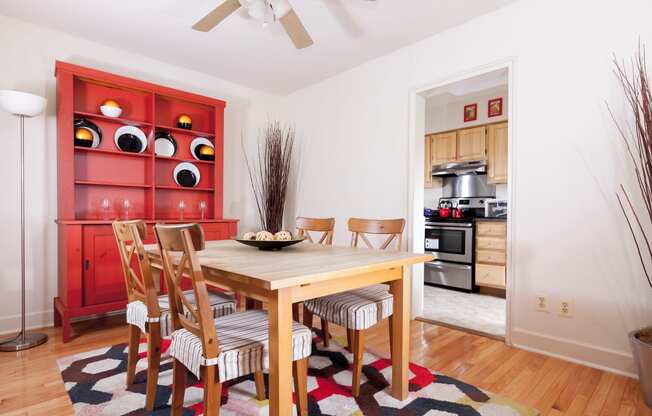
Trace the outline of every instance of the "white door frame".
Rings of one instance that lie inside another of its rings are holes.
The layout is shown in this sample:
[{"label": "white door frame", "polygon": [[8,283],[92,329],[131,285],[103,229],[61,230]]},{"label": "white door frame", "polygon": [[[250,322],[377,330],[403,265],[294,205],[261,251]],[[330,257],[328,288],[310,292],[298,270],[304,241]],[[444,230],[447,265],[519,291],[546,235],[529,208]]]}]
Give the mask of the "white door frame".
[{"label": "white door frame", "polygon": [[[486,65],[455,73],[427,84],[423,84],[409,88],[408,181],[408,248],[414,252],[424,253],[424,232],[425,220],[423,215],[424,175],[424,146],[423,135],[425,131],[425,112],[422,116],[420,112],[425,110],[424,100],[421,94],[429,90],[500,69],[508,69],[508,94],[507,107],[509,141],[508,146],[508,194],[507,245],[506,330],[505,343],[511,346],[512,314],[512,300],[515,290],[516,265],[513,259],[513,242],[515,238],[514,221],[514,212],[515,182],[516,176],[514,158],[516,151],[516,133],[517,121],[515,93],[515,76],[516,58],[510,57]],[[423,311],[424,288],[423,276],[423,264],[412,267],[412,317],[422,316]]]}]

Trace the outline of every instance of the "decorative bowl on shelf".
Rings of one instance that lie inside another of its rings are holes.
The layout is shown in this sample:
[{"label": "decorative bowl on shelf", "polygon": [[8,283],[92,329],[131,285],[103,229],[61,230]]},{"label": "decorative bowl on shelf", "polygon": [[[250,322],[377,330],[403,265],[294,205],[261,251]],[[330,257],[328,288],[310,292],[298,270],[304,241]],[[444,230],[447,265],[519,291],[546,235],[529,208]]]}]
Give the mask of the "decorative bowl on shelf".
[{"label": "decorative bowl on shelf", "polygon": [[215,161],[215,152],[214,145],[207,138],[201,137],[196,137],[191,143],[190,148],[193,158],[204,161]]},{"label": "decorative bowl on shelf", "polygon": [[145,133],[140,129],[134,126],[124,126],[117,129],[114,136],[114,140],[117,147],[122,151],[132,153],[142,153],[147,147],[147,139]]},{"label": "decorative bowl on shelf", "polygon": [[104,106],[101,106],[100,109],[101,113],[105,116],[115,118],[119,117],[122,113],[122,109],[120,108]]},{"label": "decorative bowl on shelf", "polygon": [[122,110],[119,105],[115,100],[107,99],[103,103],[100,107],[100,112],[105,116],[114,118],[118,117],[122,114]]},{"label": "decorative bowl on shelf", "polygon": [[290,239],[292,240],[259,240],[245,239],[240,237],[235,239],[235,241],[248,246],[255,247],[263,251],[277,251],[281,249],[301,242],[305,240],[305,237]]},{"label": "decorative bowl on shelf", "polygon": [[155,135],[155,153],[157,156],[172,157],[176,154],[177,148],[177,143],[172,134],[166,131],[157,131]]},{"label": "decorative bowl on shelf", "polygon": [[187,162],[183,162],[176,165],[173,172],[173,176],[175,181],[179,186],[186,187],[190,188],[195,187],[199,184],[201,177],[199,169],[194,164]]},{"label": "decorative bowl on shelf", "polygon": [[177,128],[188,129],[188,130],[192,129],[192,120],[190,116],[185,114],[181,114],[177,119]]},{"label": "decorative bowl on shelf", "polygon": [[102,137],[101,129],[94,123],[83,118],[76,118],[74,121],[74,145],[79,147],[96,148],[100,145]]},{"label": "decorative bowl on shelf", "polygon": [[214,147],[206,145],[199,145],[196,151],[199,160],[206,161],[214,161],[215,159],[215,152]]}]

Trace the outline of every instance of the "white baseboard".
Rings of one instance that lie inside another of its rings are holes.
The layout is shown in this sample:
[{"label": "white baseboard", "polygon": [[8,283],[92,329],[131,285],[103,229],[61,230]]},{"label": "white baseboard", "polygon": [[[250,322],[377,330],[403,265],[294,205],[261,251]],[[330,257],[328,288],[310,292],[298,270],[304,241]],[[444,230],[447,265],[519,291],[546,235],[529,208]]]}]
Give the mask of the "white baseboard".
[{"label": "white baseboard", "polygon": [[637,378],[637,371],[631,353],[627,351],[622,351],[604,348],[584,343],[538,333],[518,328],[513,328],[511,334],[511,341],[514,346],[526,350],[557,358],[633,378]]},{"label": "white baseboard", "polygon": [[[53,310],[29,313],[26,316],[26,329],[30,330],[34,329],[45,328],[54,326],[53,315]],[[0,317],[0,336],[18,332],[20,328],[20,315],[13,315],[15,316]],[[100,314],[90,315],[70,319],[71,323],[79,322],[96,319],[105,316],[124,315],[125,310],[119,310]]]},{"label": "white baseboard", "polygon": [[[26,313],[26,329],[34,329],[54,326],[53,325],[53,310],[48,310],[44,311]],[[0,335],[4,335],[18,332],[20,330],[21,322],[21,314],[0,317]]]}]

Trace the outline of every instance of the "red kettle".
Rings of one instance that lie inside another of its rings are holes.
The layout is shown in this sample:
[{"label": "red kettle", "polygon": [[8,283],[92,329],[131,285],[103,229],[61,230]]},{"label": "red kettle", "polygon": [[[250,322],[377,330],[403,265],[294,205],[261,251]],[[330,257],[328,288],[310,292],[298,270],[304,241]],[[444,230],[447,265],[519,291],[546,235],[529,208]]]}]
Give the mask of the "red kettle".
[{"label": "red kettle", "polygon": [[451,213],[451,206],[450,202],[446,201],[441,201],[439,205],[438,211],[440,219],[441,218],[446,218],[450,217]]}]

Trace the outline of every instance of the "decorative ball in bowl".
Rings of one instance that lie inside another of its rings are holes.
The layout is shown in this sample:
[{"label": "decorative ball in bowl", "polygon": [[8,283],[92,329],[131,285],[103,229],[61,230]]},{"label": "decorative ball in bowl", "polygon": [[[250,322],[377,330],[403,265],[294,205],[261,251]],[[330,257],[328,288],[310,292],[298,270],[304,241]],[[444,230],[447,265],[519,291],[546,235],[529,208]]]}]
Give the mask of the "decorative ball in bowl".
[{"label": "decorative ball in bowl", "polygon": [[100,110],[102,114],[108,117],[116,118],[120,116],[122,112],[122,109],[118,107],[108,106],[104,105],[100,107]]},{"label": "decorative ball in bowl", "polygon": [[281,231],[274,234],[270,232],[262,230],[257,232],[249,232],[236,239],[235,240],[245,245],[256,247],[260,250],[271,251],[281,250],[282,248],[296,244],[304,240],[306,237],[295,238],[289,231]]}]

